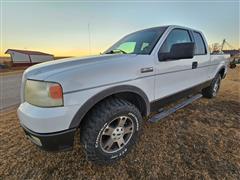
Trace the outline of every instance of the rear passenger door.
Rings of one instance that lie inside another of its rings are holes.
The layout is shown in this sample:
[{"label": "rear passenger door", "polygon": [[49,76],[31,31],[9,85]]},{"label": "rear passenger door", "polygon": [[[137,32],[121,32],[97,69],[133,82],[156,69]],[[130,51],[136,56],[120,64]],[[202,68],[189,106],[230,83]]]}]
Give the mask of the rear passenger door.
[{"label": "rear passenger door", "polygon": [[191,33],[195,43],[195,52],[194,54],[193,61],[197,62],[198,64],[197,68],[195,70],[196,72],[195,79],[198,85],[208,80],[209,75],[209,71],[210,55],[207,51],[206,43],[204,39],[202,34],[201,33],[196,31],[192,31]]},{"label": "rear passenger door", "polygon": [[[159,99],[164,98],[194,86],[196,83],[195,69],[192,69],[192,63],[195,61],[192,59],[184,59],[170,60],[172,59],[161,61],[161,58],[159,58],[156,67],[157,70],[155,78],[155,99]],[[159,56],[160,56],[165,53],[169,53],[171,48],[173,44],[180,43],[189,42],[193,42],[190,31],[185,29],[176,28],[172,30],[171,30],[164,41],[159,51]]]}]

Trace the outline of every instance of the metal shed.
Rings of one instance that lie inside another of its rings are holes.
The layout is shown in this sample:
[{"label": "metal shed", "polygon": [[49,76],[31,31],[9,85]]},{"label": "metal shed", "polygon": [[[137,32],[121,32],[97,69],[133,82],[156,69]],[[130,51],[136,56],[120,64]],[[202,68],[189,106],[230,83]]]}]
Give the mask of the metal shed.
[{"label": "metal shed", "polygon": [[29,65],[44,62],[54,60],[54,56],[51,54],[41,52],[37,51],[23,50],[12,49],[8,49],[5,53],[6,54],[10,54],[13,65]]}]

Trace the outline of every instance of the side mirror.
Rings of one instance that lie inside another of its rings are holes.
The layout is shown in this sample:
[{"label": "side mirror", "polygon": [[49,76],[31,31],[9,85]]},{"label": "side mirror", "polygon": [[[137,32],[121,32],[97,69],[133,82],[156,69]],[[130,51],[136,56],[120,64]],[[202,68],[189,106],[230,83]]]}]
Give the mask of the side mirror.
[{"label": "side mirror", "polygon": [[186,42],[188,43],[179,43],[173,44],[171,48],[169,53],[162,53],[164,54],[159,53],[159,59],[160,61],[169,60],[184,59],[188,59],[193,58],[194,54],[195,43],[191,42]]}]

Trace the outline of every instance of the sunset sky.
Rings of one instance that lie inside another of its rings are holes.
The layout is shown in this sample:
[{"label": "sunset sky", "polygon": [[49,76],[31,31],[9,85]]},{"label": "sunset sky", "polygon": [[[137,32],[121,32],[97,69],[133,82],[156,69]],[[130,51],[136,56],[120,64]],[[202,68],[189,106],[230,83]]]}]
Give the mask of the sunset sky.
[{"label": "sunset sky", "polygon": [[[225,38],[234,48],[239,48],[239,35],[240,31],[239,18],[240,14],[239,9],[239,1],[179,1],[163,1],[159,2],[153,1],[130,1],[132,2],[120,1],[114,2],[104,1],[98,2],[94,1],[90,2],[84,1],[46,1],[21,1],[1,0],[1,49],[0,56],[3,56],[5,51],[9,48],[16,49],[37,50],[53,54],[56,56],[81,56],[100,53],[107,49],[112,44],[123,36],[134,31],[146,28],[163,25],[174,24],[186,26],[201,30],[205,33],[209,44],[220,42]],[[89,44],[88,23],[90,28],[90,49]]]}]

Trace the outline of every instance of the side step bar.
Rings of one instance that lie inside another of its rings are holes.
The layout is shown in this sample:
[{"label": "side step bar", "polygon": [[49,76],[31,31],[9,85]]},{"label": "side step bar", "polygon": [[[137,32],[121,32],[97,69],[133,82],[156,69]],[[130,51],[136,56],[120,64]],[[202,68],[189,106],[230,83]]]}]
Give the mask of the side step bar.
[{"label": "side step bar", "polygon": [[160,109],[159,112],[160,110],[160,112],[149,119],[148,121],[154,123],[152,122],[157,122],[173,113],[182,108],[190,104],[194,101],[202,97],[202,94],[198,94],[193,96],[192,96],[188,98],[184,101],[171,108],[167,110]]}]

